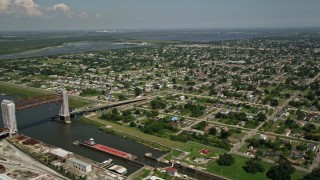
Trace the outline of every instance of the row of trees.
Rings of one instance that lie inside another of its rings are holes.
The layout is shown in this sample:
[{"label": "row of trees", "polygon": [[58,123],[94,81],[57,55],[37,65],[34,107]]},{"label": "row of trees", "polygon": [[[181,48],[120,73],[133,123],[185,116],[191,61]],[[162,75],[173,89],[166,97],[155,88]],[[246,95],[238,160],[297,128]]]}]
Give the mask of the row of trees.
[{"label": "row of trees", "polygon": [[152,109],[165,109],[167,104],[167,102],[159,97],[157,97],[157,98],[151,101],[150,104]]},{"label": "row of trees", "polygon": [[184,108],[189,110],[189,112],[190,110],[192,114],[190,115],[193,117],[198,117],[202,115],[203,115],[204,111],[206,108],[205,106],[197,104],[189,103],[188,103],[184,105]]},{"label": "row of trees", "polygon": [[103,93],[101,91],[94,89],[87,88],[87,89],[82,90],[82,93],[81,91],[80,96],[96,95],[100,95]]},{"label": "row of trees", "polygon": [[135,118],[131,113],[130,110],[123,111],[121,115],[116,107],[115,109],[114,107],[111,112],[103,114],[101,117],[102,119],[110,121],[119,121],[128,122],[132,122],[136,119]]}]

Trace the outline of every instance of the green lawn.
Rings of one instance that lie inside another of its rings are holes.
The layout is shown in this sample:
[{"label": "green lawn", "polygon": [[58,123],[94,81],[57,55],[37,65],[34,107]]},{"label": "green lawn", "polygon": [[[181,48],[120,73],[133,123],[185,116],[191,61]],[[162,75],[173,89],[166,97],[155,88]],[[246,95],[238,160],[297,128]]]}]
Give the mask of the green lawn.
[{"label": "green lawn", "polygon": [[66,59],[56,58],[58,59],[52,59],[39,61],[43,63],[58,64],[62,63],[75,62],[81,62],[78,60],[70,59]]},{"label": "green lawn", "polygon": [[87,101],[82,100],[75,98],[71,97],[73,98],[69,97],[69,107],[73,109],[77,108],[84,107],[90,104],[94,104]]},{"label": "green lawn", "polygon": [[17,96],[25,98],[26,97],[32,97],[41,95],[46,94],[48,94],[48,92],[42,91],[39,88],[39,91],[35,91],[27,90],[21,86],[21,87],[13,85],[12,85],[5,83],[1,83],[0,81],[0,93],[3,93],[9,96]]},{"label": "green lawn", "polygon": [[167,180],[171,180],[174,178],[171,176],[167,175],[167,174],[162,172],[156,171],[154,175],[155,176],[156,176],[163,179]]},{"label": "green lawn", "polygon": [[[231,179],[248,180],[248,179],[252,180],[257,179],[255,180],[267,179],[266,174],[266,173],[272,165],[273,164],[265,163],[267,162],[262,162],[265,168],[265,172],[264,173],[260,173],[254,174],[246,173],[242,168],[249,159],[241,156],[236,155],[232,155],[235,157],[235,164],[234,164],[230,166],[219,166],[214,159],[210,161],[207,165],[202,165],[202,167],[206,168],[207,171],[215,174],[224,176]],[[186,158],[192,159],[190,158],[195,157],[200,157],[204,156],[199,153],[201,149],[205,148],[209,149],[210,153],[210,155],[208,156],[214,157],[220,154],[222,154],[226,152],[226,151],[221,149],[189,141],[180,147],[179,149],[185,151],[190,152],[190,153]],[[294,180],[297,179],[301,179],[305,174],[305,173],[298,171],[297,171],[290,177]],[[170,159],[172,155],[170,153],[166,158],[166,159]],[[175,154],[178,153],[174,151],[171,153]],[[187,161],[185,160],[180,160],[185,162]],[[195,165],[195,163],[192,164]]]},{"label": "green lawn", "polygon": [[209,155],[212,156],[218,155],[223,153],[227,151],[210,146],[205,145],[195,142],[190,141],[186,143],[185,143],[180,149],[184,151],[190,152],[190,157],[200,156],[200,155],[199,151],[205,148],[209,149],[210,153]]},{"label": "green lawn", "polygon": [[[261,163],[263,164],[265,168],[265,172],[264,173],[260,173],[254,174],[247,173],[241,168],[246,164],[244,163],[249,159],[244,157],[233,155],[235,158],[235,164],[234,164],[230,166],[220,166],[214,161],[213,161],[207,166],[207,170],[210,172],[227,177],[231,179],[246,180],[257,180],[268,179],[266,176],[266,172],[268,171],[271,166],[271,164],[263,162]],[[291,179],[294,180],[300,179],[306,174],[297,170],[295,173],[291,175]]]},{"label": "green lawn", "polygon": [[138,173],[134,175],[133,179],[136,180],[141,180],[146,177],[150,174],[151,170],[143,169],[142,170],[141,169],[139,173],[138,171]]},{"label": "green lawn", "polygon": [[[196,162],[191,162],[185,159],[189,159],[189,160],[195,157],[205,157],[205,155],[200,154],[200,151],[205,148],[209,149],[209,157],[215,157],[219,155],[220,154],[222,154],[227,151],[210,146],[204,145],[196,142],[190,141],[188,141],[180,147],[178,149],[182,150],[183,151],[191,153],[183,159],[179,159],[179,161],[184,162],[191,164],[196,165]],[[170,160],[177,157],[181,154],[181,151],[178,151],[174,150],[166,156],[165,159]]]},{"label": "green lawn", "polygon": [[175,148],[181,146],[183,143],[175,141],[173,141],[169,139],[163,138],[156,136],[148,134],[146,134],[135,128],[130,127],[125,125],[122,125],[99,119],[98,116],[94,116],[89,118],[90,120],[98,123],[102,125],[108,125],[112,126],[112,129],[116,130],[124,134],[125,134],[141,138],[143,140],[147,140],[152,141],[158,144],[162,144],[169,147]]}]

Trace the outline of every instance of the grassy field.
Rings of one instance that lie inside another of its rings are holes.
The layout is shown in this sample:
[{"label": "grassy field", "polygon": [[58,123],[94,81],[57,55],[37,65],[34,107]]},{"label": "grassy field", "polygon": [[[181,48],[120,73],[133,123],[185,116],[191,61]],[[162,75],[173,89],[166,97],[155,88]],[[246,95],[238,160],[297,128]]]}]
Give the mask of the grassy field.
[{"label": "grassy field", "polygon": [[151,170],[143,169],[141,171],[134,175],[133,179],[136,180],[141,180],[148,176],[150,174]]},{"label": "grassy field", "polygon": [[88,119],[94,122],[98,123],[105,126],[105,125],[109,125],[112,126],[112,129],[116,130],[122,133],[127,135],[141,138],[143,140],[147,140],[158,144],[162,144],[168,147],[176,148],[182,145],[183,143],[175,141],[169,140],[171,139],[162,138],[157,136],[146,134],[138,130],[138,129],[123,125],[118,124],[103,120],[99,119],[98,116],[93,116]]},{"label": "grassy field", "polygon": [[[219,175],[221,175],[231,179],[247,180],[250,179],[254,180],[254,179],[258,180],[269,179],[266,177],[266,173],[272,165],[268,163],[264,162],[261,163],[265,166],[265,171],[264,173],[260,173],[254,174],[246,173],[242,168],[249,159],[241,156],[236,155],[232,155],[235,157],[235,164],[234,164],[230,166],[219,166],[216,162],[216,160],[212,160],[206,165],[199,165],[206,169],[206,171]],[[211,157],[215,157],[228,151],[201,144],[194,142],[188,142],[178,148],[184,151],[190,152],[190,154],[184,159],[191,159],[194,157],[204,157],[198,152],[202,149],[205,148],[209,149]],[[300,179],[306,174],[297,170],[291,177],[292,180]],[[166,157],[166,159],[171,159],[172,153],[176,157],[177,152],[173,152]],[[185,160],[179,160],[181,161],[188,162]]]},{"label": "grassy field", "polygon": [[79,60],[69,59],[62,59],[59,58],[55,59],[50,59],[46,61],[42,61],[44,62],[52,64],[69,63],[67,62],[79,62]]},{"label": "grassy field", "polygon": [[73,109],[76,108],[84,107],[90,105],[88,104],[93,104],[90,102],[86,101],[72,97],[69,97],[69,107]]},{"label": "grassy field", "polygon": [[[235,158],[235,164],[234,164],[230,166],[220,166],[215,162],[210,163],[207,167],[207,171],[220,175],[227,177],[231,179],[248,180],[248,179],[253,180],[259,180],[268,179],[266,176],[266,172],[268,171],[271,166],[271,164],[263,162],[261,163],[263,164],[265,168],[265,172],[263,173],[252,174],[250,173],[246,173],[242,168],[245,164],[246,161],[248,161],[248,158],[243,157],[239,156],[234,156]],[[291,179],[293,180],[297,180],[302,178],[305,174],[305,173],[298,171],[295,172],[295,173],[291,175]]]},{"label": "grassy field", "polygon": [[48,94],[49,93],[44,91],[38,90],[40,91],[34,91],[28,90],[22,87],[14,86],[16,85],[10,85],[5,83],[1,83],[0,81],[0,93],[3,93],[9,96],[16,96],[24,98],[27,97],[32,97],[41,95],[46,94]]}]

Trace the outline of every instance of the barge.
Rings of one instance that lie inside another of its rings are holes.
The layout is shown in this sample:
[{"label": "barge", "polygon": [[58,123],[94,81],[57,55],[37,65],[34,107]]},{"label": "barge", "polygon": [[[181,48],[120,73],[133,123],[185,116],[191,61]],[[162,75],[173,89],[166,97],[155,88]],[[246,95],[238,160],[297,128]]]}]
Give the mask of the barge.
[{"label": "barge", "polygon": [[81,142],[79,144],[84,146],[92,148],[100,151],[103,152],[119,157],[124,159],[133,160],[137,158],[136,156],[119,150],[103,145],[99,144],[96,144],[93,138],[92,138],[87,141]]}]

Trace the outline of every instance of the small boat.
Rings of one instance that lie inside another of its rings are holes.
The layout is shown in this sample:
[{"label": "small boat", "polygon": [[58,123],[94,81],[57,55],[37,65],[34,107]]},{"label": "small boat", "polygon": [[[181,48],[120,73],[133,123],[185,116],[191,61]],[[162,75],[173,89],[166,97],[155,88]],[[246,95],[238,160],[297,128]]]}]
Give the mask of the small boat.
[{"label": "small boat", "polygon": [[111,159],[109,159],[104,161],[100,164],[107,164],[107,165],[112,163],[113,160]]},{"label": "small boat", "polygon": [[77,140],[75,140],[74,142],[73,140],[73,145],[79,145],[81,143]]}]

